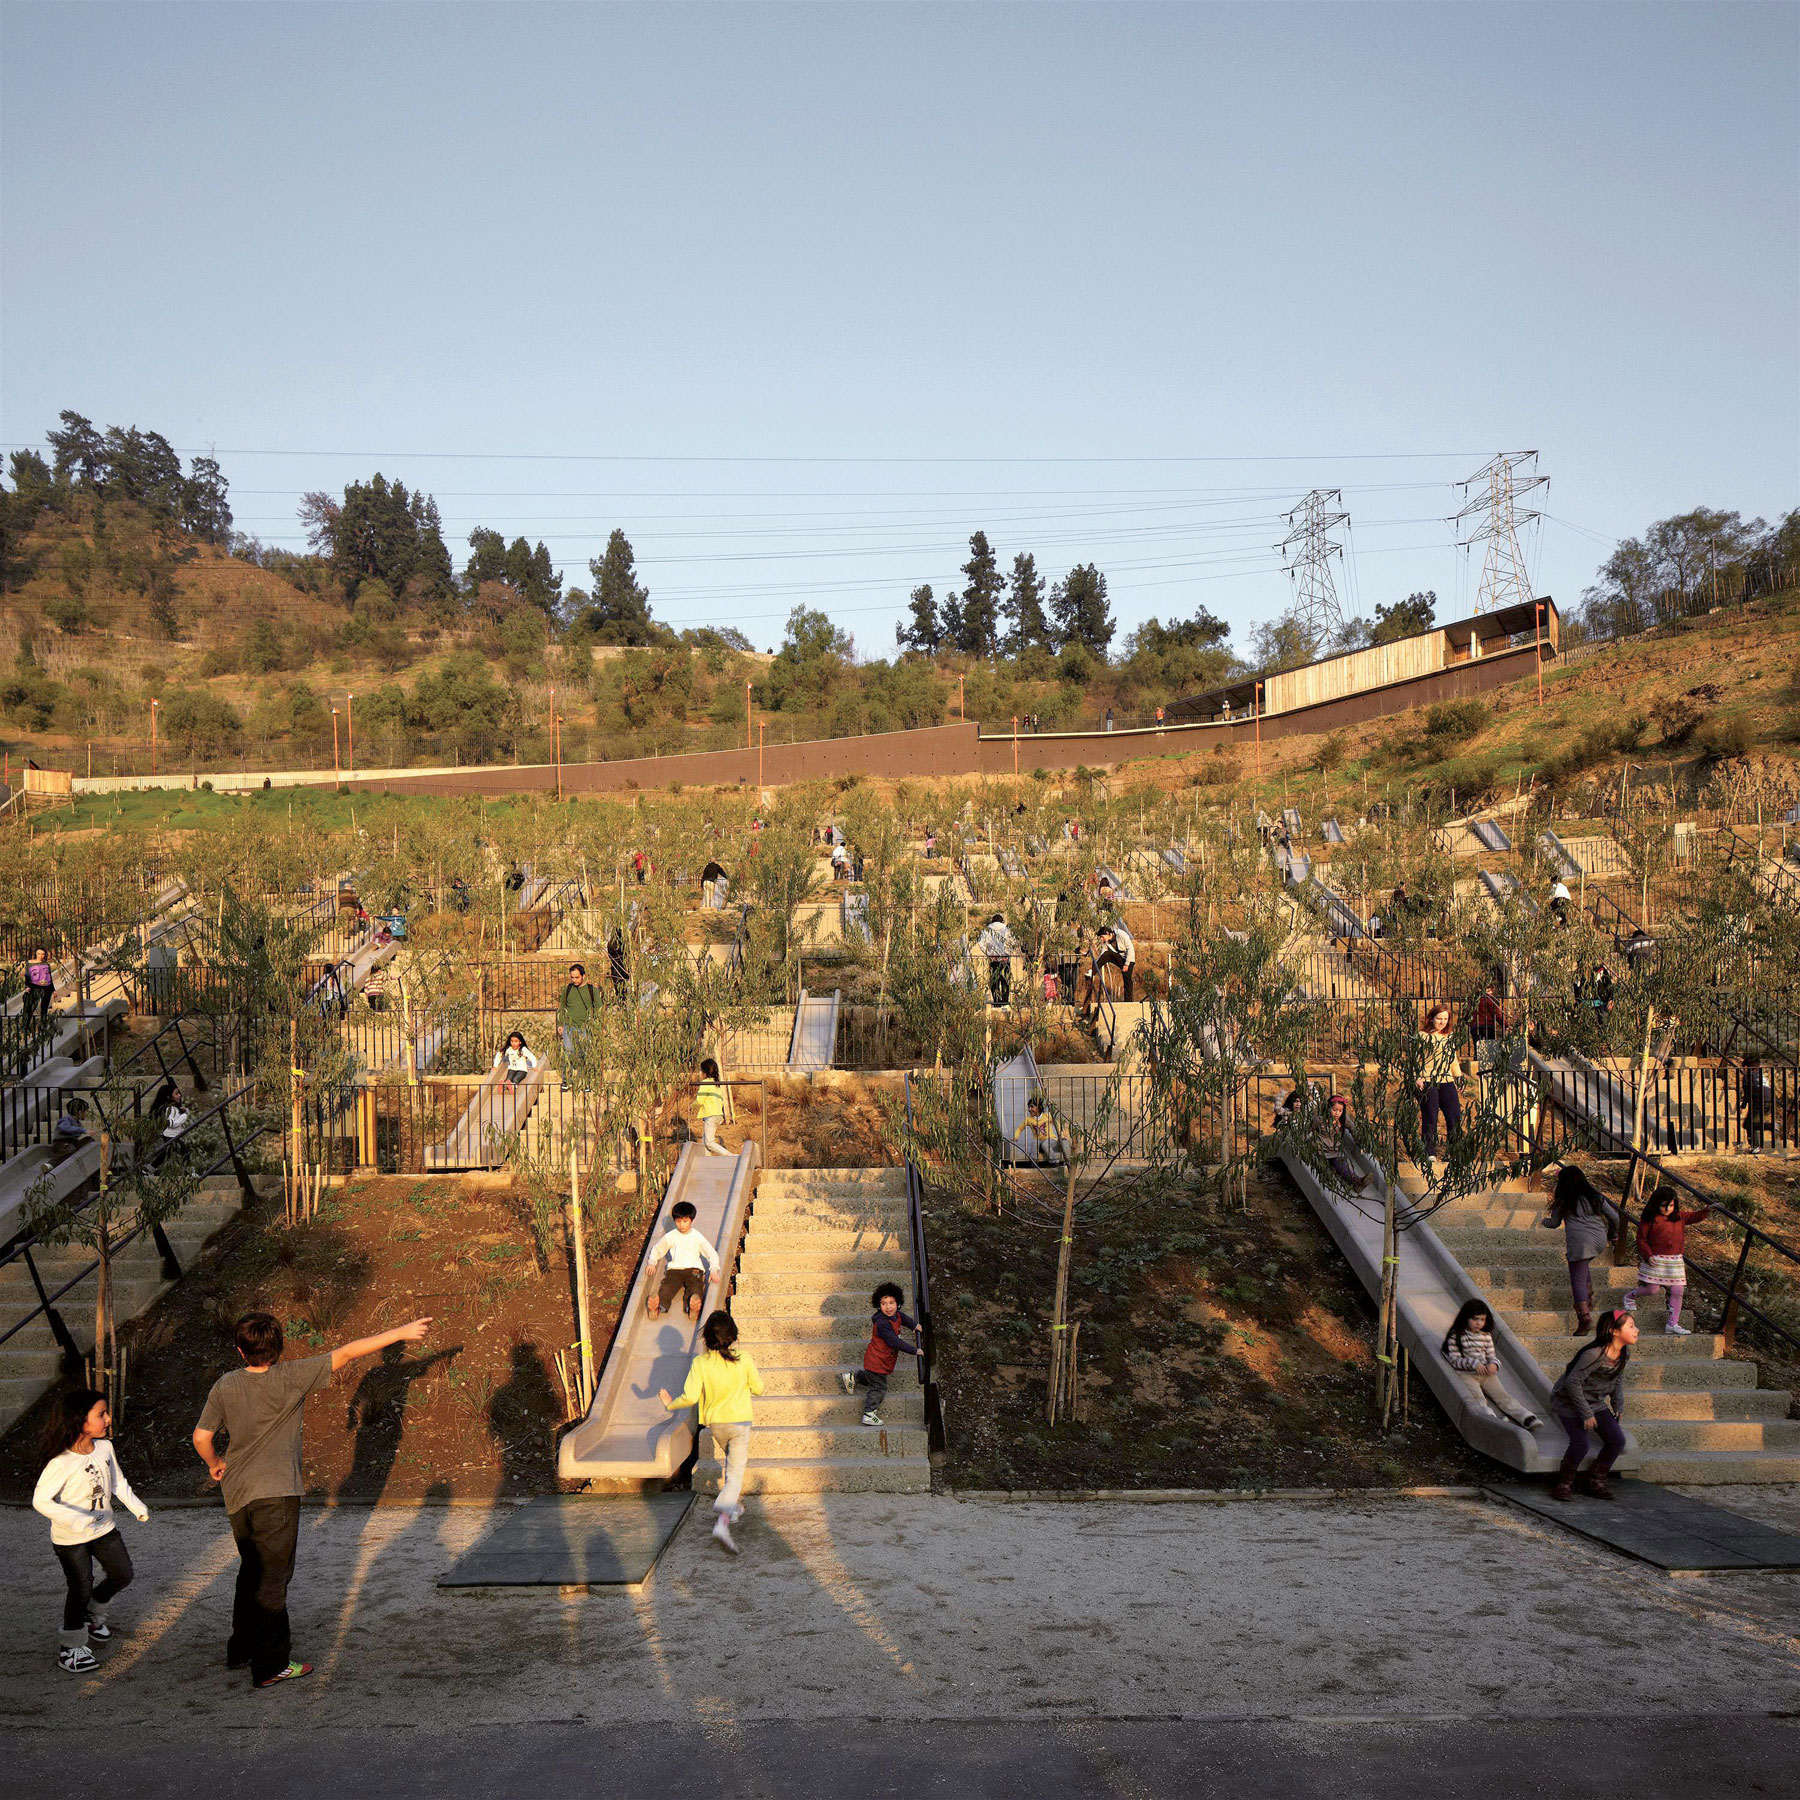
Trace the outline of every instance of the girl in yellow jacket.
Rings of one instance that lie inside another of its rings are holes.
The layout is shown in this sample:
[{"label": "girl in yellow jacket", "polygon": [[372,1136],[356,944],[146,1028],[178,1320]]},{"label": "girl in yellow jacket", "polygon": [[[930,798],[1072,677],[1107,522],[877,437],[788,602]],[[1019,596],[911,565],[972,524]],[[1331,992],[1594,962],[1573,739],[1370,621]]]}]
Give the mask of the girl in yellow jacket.
[{"label": "girl in yellow jacket", "polygon": [[728,1312],[717,1310],[707,1317],[701,1332],[705,1349],[692,1360],[682,1395],[673,1398],[665,1388],[658,1391],[662,1404],[671,1412],[698,1404],[698,1423],[711,1431],[715,1448],[726,1474],[714,1503],[716,1518],[713,1535],[727,1552],[738,1553],[730,1528],[743,1514],[740,1496],[747,1462],[752,1421],[751,1399],[764,1393],[764,1384],[753,1358],[737,1349],[738,1328]]}]

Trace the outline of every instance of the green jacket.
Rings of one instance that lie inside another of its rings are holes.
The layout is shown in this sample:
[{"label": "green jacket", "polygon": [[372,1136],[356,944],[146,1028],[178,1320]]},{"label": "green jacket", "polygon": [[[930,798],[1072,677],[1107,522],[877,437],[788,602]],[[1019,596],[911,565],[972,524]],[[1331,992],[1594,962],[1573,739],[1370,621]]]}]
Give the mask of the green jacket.
[{"label": "green jacket", "polygon": [[580,984],[569,983],[565,988],[559,1002],[557,1016],[557,1025],[578,1028],[590,1022],[601,1011],[601,1002],[598,990],[592,983]]}]

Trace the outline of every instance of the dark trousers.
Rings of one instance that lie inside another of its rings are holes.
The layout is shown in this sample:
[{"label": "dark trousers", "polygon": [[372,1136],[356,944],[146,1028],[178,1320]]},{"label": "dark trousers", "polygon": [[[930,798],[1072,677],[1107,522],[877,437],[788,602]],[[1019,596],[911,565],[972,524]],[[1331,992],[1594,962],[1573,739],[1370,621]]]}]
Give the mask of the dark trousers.
[{"label": "dark trousers", "polygon": [[232,1631],[227,1650],[228,1662],[238,1665],[248,1660],[253,1680],[262,1682],[282,1670],[291,1659],[291,1640],[286,1591],[294,1568],[300,1513],[299,1496],[255,1500],[228,1516],[241,1559],[234,1597]]},{"label": "dark trousers", "polygon": [[989,962],[989,985],[992,1004],[1001,1007],[1008,1005],[1010,1000],[1011,967],[1009,958],[991,958]]},{"label": "dark trousers", "polygon": [[857,1387],[866,1390],[865,1412],[877,1412],[887,1396],[890,1379],[889,1375],[864,1368],[855,1372],[855,1383]]},{"label": "dark trousers", "polygon": [[1461,1124],[1460,1095],[1454,1083],[1427,1084],[1420,1089],[1423,1146],[1427,1157],[1436,1155],[1440,1109],[1450,1137],[1459,1136]]},{"label": "dark trousers", "polygon": [[[1595,1431],[1602,1446],[1589,1472],[1594,1477],[1605,1476],[1625,1448],[1625,1439],[1622,1427],[1610,1410],[1602,1406],[1594,1413]],[[1573,1477],[1591,1447],[1593,1438],[1580,1417],[1559,1412],[1558,1417],[1568,1438],[1568,1447],[1561,1462],[1559,1474],[1563,1478]]]},{"label": "dark trousers", "polygon": [[[115,1528],[99,1539],[79,1544],[54,1546],[64,1573],[67,1586],[62,1628],[69,1632],[84,1629],[93,1606],[103,1605],[132,1581],[134,1570],[121,1534]],[[104,1574],[98,1584],[93,1582],[92,1563],[98,1561]]]},{"label": "dark trousers", "polygon": [[28,1027],[35,1009],[39,1024],[47,1022],[54,988],[48,984],[30,984],[27,988],[22,1020]]}]

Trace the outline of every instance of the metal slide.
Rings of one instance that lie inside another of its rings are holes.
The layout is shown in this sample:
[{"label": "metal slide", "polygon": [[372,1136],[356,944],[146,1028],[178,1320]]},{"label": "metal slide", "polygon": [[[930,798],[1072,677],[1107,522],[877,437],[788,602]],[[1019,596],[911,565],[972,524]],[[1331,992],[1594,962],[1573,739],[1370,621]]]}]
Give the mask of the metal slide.
[{"label": "metal slide", "polygon": [[468,1106],[445,1139],[423,1149],[423,1168],[434,1171],[494,1168],[504,1161],[506,1141],[515,1133],[521,1132],[549,1072],[542,1062],[520,1083],[509,1082],[505,1068],[492,1071],[473,1092]]},{"label": "metal slide", "polygon": [[1331,845],[1344,845],[1347,840],[1340,823],[1335,819],[1327,819],[1321,828],[1324,841]]},{"label": "metal slide", "polygon": [[22,1211],[27,1195],[42,1182],[41,1201],[45,1206],[57,1205],[77,1192],[86,1182],[97,1177],[101,1166],[101,1146],[97,1139],[76,1150],[60,1164],[54,1164],[48,1145],[30,1146],[0,1165],[0,1243],[12,1237],[22,1224]]},{"label": "metal slide", "polygon": [[1001,1139],[1000,1158],[1003,1163],[1032,1163],[1034,1159],[1023,1150],[1014,1137],[1026,1115],[1028,1100],[1035,1094],[1043,1097],[1042,1079],[1032,1050],[1028,1047],[996,1068],[993,1078],[993,1091],[997,1125]]},{"label": "metal slide", "polygon": [[[1471,1445],[1508,1467],[1528,1473],[1549,1473],[1558,1469],[1566,1442],[1550,1403],[1550,1381],[1501,1315],[1491,1315],[1490,1324],[1508,1390],[1541,1421],[1532,1431],[1482,1411],[1443,1354],[1441,1344],[1462,1304],[1480,1292],[1428,1222],[1420,1221],[1398,1235],[1399,1340],[1453,1424]],[[1380,1294],[1384,1206],[1378,1182],[1354,1202],[1325,1190],[1312,1170],[1293,1151],[1282,1152],[1282,1161],[1372,1298]],[[1620,1469],[1637,1468],[1641,1458],[1629,1430]],[[1403,1221],[1409,1202],[1397,1194]]]},{"label": "metal slide", "polygon": [[[707,1312],[728,1304],[735,1268],[752,1201],[756,1146],[750,1141],[733,1157],[708,1156],[696,1142],[685,1145],[642,1253],[611,1344],[598,1371],[594,1401],[585,1419],[561,1439],[557,1472],[563,1480],[668,1480],[677,1474],[697,1448],[696,1415],[691,1411],[670,1414],[660,1403],[659,1388],[678,1394],[685,1384],[689,1363],[700,1347],[700,1328]],[[698,1320],[679,1312],[652,1319],[646,1309],[651,1290],[650,1248],[672,1225],[672,1207],[681,1200],[696,1206],[695,1229],[714,1245],[722,1259],[721,1285],[710,1292]]]},{"label": "metal slide", "polygon": [[814,1071],[829,1068],[834,1060],[841,998],[841,991],[836,990],[828,997],[813,995],[803,989],[800,993],[786,1067],[793,1070]]},{"label": "metal slide", "polygon": [[1484,819],[1468,820],[1468,828],[1483,848],[1494,853],[1510,854],[1513,847],[1510,840],[1497,823]]}]

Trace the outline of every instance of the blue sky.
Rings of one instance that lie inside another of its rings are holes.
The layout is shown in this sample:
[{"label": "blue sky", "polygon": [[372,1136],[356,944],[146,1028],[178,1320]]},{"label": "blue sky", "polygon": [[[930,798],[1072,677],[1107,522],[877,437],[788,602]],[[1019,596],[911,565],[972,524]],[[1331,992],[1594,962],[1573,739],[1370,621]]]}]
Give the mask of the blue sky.
[{"label": "blue sky", "polygon": [[1474,575],[1453,546],[1454,482],[1499,450],[1539,450],[1550,518],[1527,540],[1539,590],[1573,602],[1614,538],[1698,502],[1773,516],[1800,500],[1800,10],[1790,6],[714,7],[5,5],[0,11],[0,439],[35,442],[63,407],[219,450],[242,529],[294,543],[297,493],[381,471],[437,493],[454,553],[475,523],[545,539],[573,582],[616,524],[632,536],[657,615],[675,624],[734,623],[771,645],[791,605],[818,605],[881,655],[913,584],[954,585],[970,531],[985,526],[1005,561],[1029,548],[1050,577],[1091,559],[1107,571],[1121,626],[1209,607],[1242,631],[1286,604],[1278,517],[1311,485],[1342,487],[1352,519],[1342,593],[1356,610],[1430,586],[1451,615],[1473,603]]}]

